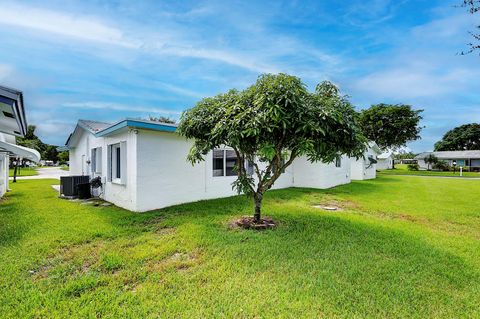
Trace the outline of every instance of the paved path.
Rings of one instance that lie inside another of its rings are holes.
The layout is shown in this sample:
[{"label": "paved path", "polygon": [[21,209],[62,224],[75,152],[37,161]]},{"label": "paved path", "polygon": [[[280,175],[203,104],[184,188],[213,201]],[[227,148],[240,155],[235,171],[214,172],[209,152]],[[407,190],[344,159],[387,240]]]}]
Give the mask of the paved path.
[{"label": "paved path", "polygon": [[480,180],[480,177],[470,177],[450,176],[442,176],[428,175],[424,175],[404,174],[383,174],[380,176],[400,176],[417,177],[438,178],[449,179],[453,179],[472,180]]},{"label": "paved path", "polygon": [[[61,169],[57,167],[45,167],[43,168],[39,168],[37,169],[38,175],[32,176],[17,176],[17,180],[32,179],[60,179],[61,176],[68,176],[70,171],[66,171]],[[13,177],[10,177],[10,180],[13,180]]]}]

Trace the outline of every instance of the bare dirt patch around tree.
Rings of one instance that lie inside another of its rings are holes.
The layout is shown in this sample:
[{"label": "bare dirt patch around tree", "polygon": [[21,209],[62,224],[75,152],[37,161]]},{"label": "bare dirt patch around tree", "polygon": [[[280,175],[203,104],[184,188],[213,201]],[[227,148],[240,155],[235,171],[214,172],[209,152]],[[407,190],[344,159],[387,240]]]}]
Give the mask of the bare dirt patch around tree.
[{"label": "bare dirt patch around tree", "polygon": [[249,229],[260,230],[273,229],[277,227],[277,223],[270,217],[264,217],[257,221],[251,216],[242,216],[242,217],[234,220],[229,224],[230,228],[238,228]]}]

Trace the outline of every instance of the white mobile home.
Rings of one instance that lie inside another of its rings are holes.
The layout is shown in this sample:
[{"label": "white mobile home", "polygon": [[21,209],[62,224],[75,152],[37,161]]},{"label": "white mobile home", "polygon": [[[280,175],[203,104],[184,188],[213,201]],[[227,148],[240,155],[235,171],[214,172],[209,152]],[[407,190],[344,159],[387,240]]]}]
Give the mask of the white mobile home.
[{"label": "white mobile home", "polygon": [[374,142],[370,142],[367,149],[364,153],[363,158],[357,159],[353,158],[350,160],[351,166],[351,180],[361,180],[372,179],[376,178],[377,161],[377,157],[381,152],[378,146]]},{"label": "white mobile home", "polygon": [[[233,168],[236,162],[235,152],[228,148],[217,149],[207,154],[205,161],[194,166],[187,162],[186,158],[192,143],[175,133],[176,125],[133,119],[127,119],[114,124],[80,120],[66,144],[70,151],[70,175],[88,175],[92,177],[101,176],[102,188],[99,194],[102,198],[119,206],[134,211],[142,212],[172,205],[200,200],[231,196],[236,194],[231,185],[236,178]],[[274,188],[301,187],[327,188],[350,182],[350,159],[343,155],[334,163],[329,164],[308,162],[305,158],[296,159],[286,170],[275,183]]]},{"label": "white mobile home", "polygon": [[23,96],[22,92],[6,87],[0,86],[0,197],[4,195],[9,188],[9,160],[10,156],[17,158],[24,158],[36,162],[40,161],[40,155],[36,150],[16,145],[16,136],[24,136],[27,131],[27,126],[23,101]]},{"label": "white mobile home", "polygon": [[415,158],[418,162],[420,169],[428,169],[428,165],[424,160],[428,155],[432,154],[440,160],[446,162],[449,166],[453,166],[453,163],[455,163],[457,167],[467,167],[471,171],[480,171],[480,150],[469,150],[465,151],[445,151],[429,152],[425,152],[418,154]]},{"label": "white mobile home", "polygon": [[387,151],[377,156],[377,170],[393,169],[394,165],[394,156],[392,151]]}]

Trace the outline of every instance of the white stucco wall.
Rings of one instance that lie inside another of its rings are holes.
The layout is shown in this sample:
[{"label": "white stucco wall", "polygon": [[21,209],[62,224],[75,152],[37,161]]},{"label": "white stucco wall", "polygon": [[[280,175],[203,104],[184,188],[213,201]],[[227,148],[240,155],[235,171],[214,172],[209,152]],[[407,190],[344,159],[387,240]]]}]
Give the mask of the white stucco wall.
[{"label": "white stucco wall", "polygon": [[326,164],[321,162],[311,163],[309,162],[306,157],[301,157],[295,160],[293,164],[294,180],[293,186],[298,187],[307,187],[324,189],[333,187],[339,185],[350,183],[351,180],[350,175],[350,160],[347,156],[342,156],[342,163],[341,167],[336,167],[334,162]]},{"label": "white stucco wall", "polygon": [[[103,190],[103,198],[108,201],[115,203],[115,205],[134,211],[139,211],[138,206],[137,193],[138,195],[137,182],[137,170],[138,166],[137,161],[138,157],[137,146],[137,134],[133,131],[125,128],[117,134],[103,138],[104,142],[102,145],[102,175],[104,183]],[[108,145],[116,144],[122,142],[126,142],[126,175],[125,184],[118,184],[112,181],[107,181],[108,159]]]},{"label": "white stucco wall", "polygon": [[[141,212],[193,201],[231,196],[236,194],[231,185],[237,176],[213,176],[213,159],[212,152],[206,155],[205,161],[193,166],[185,160],[192,143],[173,133],[144,130],[130,130],[126,127],[115,135],[97,138],[92,134],[82,130],[78,137],[78,143],[70,152],[70,170],[72,175],[78,175],[87,174],[93,177],[90,166],[85,162],[90,160],[91,148],[102,147],[102,179],[103,185],[101,197],[121,207],[134,211]],[[350,159],[343,155],[341,167],[337,168],[335,164],[311,163],[305,158],[298,158],[279,178],[274,185],[274,189],[293,187],[329,188],[350,182]],[[126,141],[127,153],[127,160],[126,164],[127,176],[124,186],[107,181],[107,173],[108,145]],[[259,163],[260,168],[264,167],[264,163]]]},{"label": "white stucco wall", "polygon": [[0,197],[2,197],[6,192],[8,188],[9,168],[8,170],[9,156],[5,153],[0,153]]},{"label": "white stucco wall", "polygon": [[383,159],[379,158],[377,159],[378,161],[376,167],[379,170],[388,169],[392,169],[393,167],[393,158],[391,157],[390,157]]},{"label": "white stucco wall", "polygon": [[367,157],[371,156],[376,159],[377,153],[373,149],[369,148],[364,154],[363,158],[358,159],[352,158],[350,159],[351,169],[351,180],[363,180],[372,179],[376,178],[376,174],[377,164],[371,164]]},{"label": "white stucco wall", "polygon": [[[96,137],[89,132],[82,130],[78,133],[78,141],[74,148],[70,149],[69,159],[70,161],[70,175],[88,175],[95,178],[91,168],[91,152],[93,148],[102,147],[102,174],[101,174],[103,186],[99,191],[100,197],[115,204],[116,205],[133,211],[137,211],[136,204],[136,193],[137,195],[136,184],[137,180],[136,175],[136,170],[137,166],[136,161],[137,157],[136,144],[136,134],[132,131],[125,128],[114,135],[106,137]],[[126,141],[127,154],[126,161],[126,183],[121,185],[107,180],[108,160],[108,145],[114,144]]]},{"label": "white stucco wall", "polygon": [[[2,197],[9,189],[9,172],[10,156],[6,153],[2,152],[1,154],[0,152],[0,197]],[[9,134],[3,133],[0,132],[0,141],[9,143],[14,144],[16,144],[16,140],[15,136]]]},{"label": "white stucco wall", "polygon": [[[138,167],[137,171],[138,189],[138,196],[137,211],[145,211],[177,204],[199,200],[205,198],[209,198],[207,190],[213,188],[209,183],[207,186],[206,171],[206,162],[193,166],[185,160],[191,145],[192,144],[175,134],[163,132],[158,132],[143,130],[139,130],[137,137]],[[221,187],[226,185],[224,177],[224,183],[217,188],[218,197],[231,195],[227,188]]]}]

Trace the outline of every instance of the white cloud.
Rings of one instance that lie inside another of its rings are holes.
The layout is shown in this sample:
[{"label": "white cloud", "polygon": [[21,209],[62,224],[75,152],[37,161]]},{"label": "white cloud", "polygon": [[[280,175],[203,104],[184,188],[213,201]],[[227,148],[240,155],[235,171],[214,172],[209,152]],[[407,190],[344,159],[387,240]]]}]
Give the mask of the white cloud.
[{"label": "white cloud", "polygon": [[467,80],[475,78],[475,72],[462,68],[445,71],[440,73],[433,70],[425,69],[419,69],[418,66],[411,65],[403,67],[391,69],[370,74],[360,79],[355,85],[357,90],[360,90],[366,93],[372,93],[381,96],[400,99],[407,98],[430,97],[452,93],[458,90],[461,85]]},{"label": "white cloud", "polygon": [[195,98],[202,98],[206,95],[197,92],[180,87],[170,84],[156,81],[152,83],[153,87],[157,86],[162,89],[175,93],[179,95],[187,96]]},{"label": "white cloud", "polygon": [[[310,47],[292,38],[279,35],[273,35],[260,28],[242,40],[250,43],[246,46],[254,45],[253,50],[236,49],[232,46],[226,45],[214,37],[205,36],[205,29],[193,34],[190,28],[186,28],[181,24],[173,22],[166,23],[160,22],[154,31],[126,22],[120,26],[109,23],[95,16],[89,16],[54,10],[35,8],[30,6],[8,3],[0,3],[0,10],[3,14],[0,23],[6,25],[19,28],[28,28],[43,36],[54,35],[51,39],[58,41],[58,35],[74,40],[131,49],[135,52],[152,54],[164,57],[192,58],[206,60],[231,65],[257,73],[277,73],[288,69],[277,59],[289,54],[298,57],[305,57],[326,64],[338,65],[338,59],[318,49]],[[119,55],[125,57],[114,50],[100,50],[87,48],[89,53],[95,55]],[[210,8],[192,12],[200,13],[211,12]],[[242,26],[228,25],[229,28],[241,28]]]},{"label": "white cloud", "polygon": [[[222,50],[209,49],[194,47],[185,43],[181,39],[174,40],[173,36],[164,35],[160,37],[158,33],[145,36],[141,39],[134,36],[129,36],[122,29],[109,26],[95,17],[75,15],[62,12],[35,8],[13,4],[3,3],[0,7],[2,14],[0,24],[27,28],[42,32],[50,33],[86,41],[90,41],[134,49],[138,49],[155,54],[204,59],[222,62],[257,72],[275,72],[276,70],[268,65],[259,63],[253,58]],[[171,30],[162,30],[166,33],[176,33]]]},{"label": "white cloud", "polygon": [[462,35],[466,34],[469,27],[470,17],[462,14],[439,18],[423,25],[417,26],[397,38],[391,40],[395,45],[391,50],[388,55],[382,56],[377,55],[372,63],[372,71],[362,77],[355,79],[351,86],[358,92],[362,92],[377,98],[392,98],[398,100],[420,98],[428,98],[433,101],[440,97],[452,96],[463,90],[475,92],[475,87],[480,74],[480,64],[475,62],[479,58],[470,56],[460,56],[456,54],[462,50]]},{"label": "white cloud", "polygon": [[152,107],[139,106],[123,104],[112,103],[91,101],[92,102],[71,102],[62,104],[62,106],[67,108],[86,109],[97,109],[108,110],[121,111],[151,113],[160,114],[177,115],[177,116],[181,114],[181,112],[167,109]]},{"label": "white cloud", "polygon": [[4,3],[0,5],[0,12],[2,12],[2,17],[0,20],[0,24],[4,24],[8,25],[33,29],[40,31],[52,33],[64,36],[116,45],[132,48],[138,48],[140,43],[125,39],[123,32],[116,28],[108,26],[92,17],[84,16],[77,16],[49,10],[38,9],[14,4]]}]

